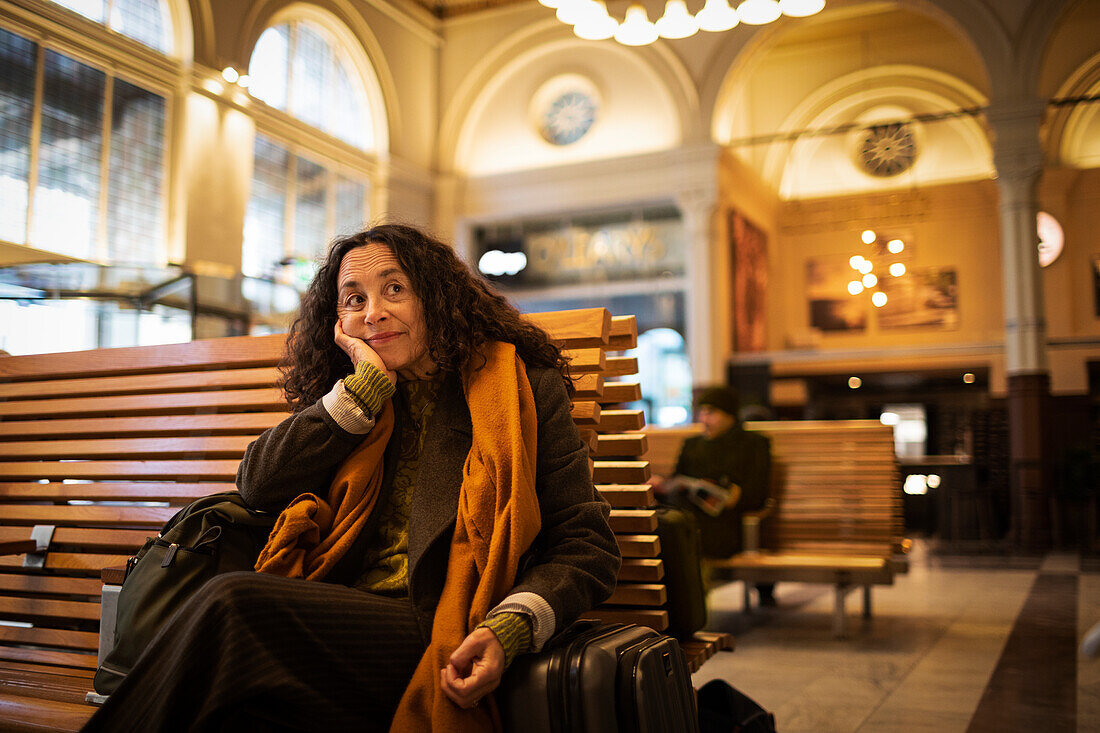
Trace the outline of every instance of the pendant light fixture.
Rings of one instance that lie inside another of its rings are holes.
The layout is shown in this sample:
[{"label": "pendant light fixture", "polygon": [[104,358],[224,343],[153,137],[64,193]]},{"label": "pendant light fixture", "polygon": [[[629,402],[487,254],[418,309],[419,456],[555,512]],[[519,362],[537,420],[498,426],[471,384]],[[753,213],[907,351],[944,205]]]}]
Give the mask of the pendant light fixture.
[{"label": "pendant light fixture", "polygon": [[656,21],[655,27],[660,37],[671,39],[679,39],[688,37],[698,32],[699,26],[696,18],[688,12],[684,0],[668,0],[665,9],[664,15]]},{"label": "pendant light fixture", "polygon": [[736,26],[740,21],[738,14],[729,4],[727,0],[706,0],[705,6],[696,14],[695,18],[698,23],[700,30],[711,32],[723,32]]},{"label": "pendant light fixture", "polygon": [[[624,20],[620,22],[608,13],[605,0],[538,0],[542,5],[555,10],[558,20],[574,27],[575,36],[587,40],[605,40],[611,38],[624,45],[639,46],[650,44],[659,38],[672,39],[688,38],[700,30],[711,32],[722,32],[733,28],[740,24],[761,25],[772,22],[784,15],[794,18],[807,17],[821,11],[827,0],[741,0],[735,10],[730,4],[730,0],[666,0],[664,13],[655,23],[650,21],[645,6],[635,0],[627,8]],[[703,3],[703,7],[693,15],[687,3]]]},{"label": "pendant light fixture", "polygon": [[643,5],[639,3],[634,3],[627,9],[625,19],[619,26],[614,35],[615,40],[624,45],[633,46],[647,45],[655,41],[659,35],[655,25],[649,21],[647,13]]},{"label": "pendant light fixture", "polygon": [[592,5],[596,7],[591,9],[582,20],[574,26],[574,34],[585,40],[605,40],[613,37],[619,25],[617,21],[609,15],[604,0],[593,0]]},{"label": "pendant light fixture", "polygon": [[821,11],[825,5],[825,0],[779,0],[780,9],[784,15],[791,17],[807,17],[815,14]]},{"label": "pendant light fixture", "polygon": [[743,23],[755,25],[762,25],[776,21],[782,14],[778,0],[744,0],[738,7],[738,15]]}]

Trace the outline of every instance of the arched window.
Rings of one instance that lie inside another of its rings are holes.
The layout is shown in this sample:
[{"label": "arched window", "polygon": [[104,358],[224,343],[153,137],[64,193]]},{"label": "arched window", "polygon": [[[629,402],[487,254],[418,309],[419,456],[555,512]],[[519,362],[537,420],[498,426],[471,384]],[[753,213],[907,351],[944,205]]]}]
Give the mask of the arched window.
[{"label": "arched window", "polygon": [[335,38],[321,26],[306,20],[297,19],[270,27],[258,39],[249,64],[250,91],[253,96],[335,137],[364,150],[374,149],[375,144],[372,120],[365,90],[354,65],[346,58]]},{"label": "arched window", "polygon": [[172,27],[170,11],[164,0],[52,0],[57,4],[72,10],[91,20],[104,24],[113,31],[133,39],[162,53],[167,54],[171,52]]}]

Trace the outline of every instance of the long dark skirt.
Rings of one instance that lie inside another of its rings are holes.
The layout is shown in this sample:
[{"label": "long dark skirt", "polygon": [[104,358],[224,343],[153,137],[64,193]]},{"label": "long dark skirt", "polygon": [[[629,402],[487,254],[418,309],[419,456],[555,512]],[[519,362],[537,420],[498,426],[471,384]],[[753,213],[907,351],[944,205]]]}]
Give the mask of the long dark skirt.
[{"label": "long dark skirt", "polygon": [[181,608],[147,649],[124,682],[87,724],[83,731],[322,731],[385,731],[425,647],[409,601],[380,597],[339,585],[282,578],[244,571],[215,577]]}]

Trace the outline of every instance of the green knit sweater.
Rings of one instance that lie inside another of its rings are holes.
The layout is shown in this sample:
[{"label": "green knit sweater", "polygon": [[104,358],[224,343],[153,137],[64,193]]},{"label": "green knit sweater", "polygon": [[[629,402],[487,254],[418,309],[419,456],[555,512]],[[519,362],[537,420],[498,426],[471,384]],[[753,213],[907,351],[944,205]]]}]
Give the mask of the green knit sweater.
[{"label": "green knit sweater", "polygon": [[[416,380],[400,381],[396,389],[381,370],[364,360],[357,367],[356,372],[344,379],[344,387],[359,407],[367,414],[377,415],[385,401],[400,392],[395,408],[402,410],[401,431],[395,438],[399,441],[399,454],[389,494],[385,502],[374,509],[379,515],[378,529],[374,541],[366,551],[362,573],[354,586],[362,590],[391,597],[406,597],[409,589],[408,564],[408,531],[409,515],[420,453],[422,449],[426,426],[434,410],[439,382],[434,380]],[[493,630],[504,648],[506,667],[519,654],[531,650],[533,625],[525,614],[504,612],[491,616],[479,625]]]}]

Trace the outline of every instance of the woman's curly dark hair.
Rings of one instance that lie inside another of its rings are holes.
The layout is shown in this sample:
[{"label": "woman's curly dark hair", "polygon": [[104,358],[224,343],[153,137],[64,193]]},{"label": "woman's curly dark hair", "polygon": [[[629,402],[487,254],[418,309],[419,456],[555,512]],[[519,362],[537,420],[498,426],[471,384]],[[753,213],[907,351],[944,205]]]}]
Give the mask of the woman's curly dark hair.
[{"label": "woman's curly dark hair", "polygon": [[525,320],[511,303],[472,273],[449,246],[411,226],[386,223],[334,241],[302,300],[301,306],[288,335],[286,353],[280,365],[282,390],[293,412],[301,411],[323,397],[337,380],[353,372],[352,361],[334,341],[339,268],[344,256],[351,250],[370,244],[384,244],[391,250],[410,279],[414,293],[421,301],[428,342],[428,355],[443,373],[461,372],[477,357],[480,347],[491,340],[513,343],[526,365],[558,368],[571,396],[575,391],[568,370],[568,360],[543,330]]}]

